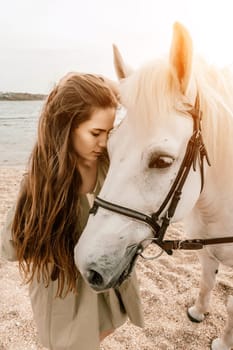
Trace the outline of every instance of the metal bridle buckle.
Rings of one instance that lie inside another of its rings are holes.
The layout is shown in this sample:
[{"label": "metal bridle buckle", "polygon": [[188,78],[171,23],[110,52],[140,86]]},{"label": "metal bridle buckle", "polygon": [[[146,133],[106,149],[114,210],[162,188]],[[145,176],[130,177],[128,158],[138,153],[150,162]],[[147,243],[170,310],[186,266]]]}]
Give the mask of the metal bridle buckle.
[{"label": "metal bridle buckle", "polygon": [[147,238],[141,241],[140,244],[139,248],[138,249],[137,254],[143,258],[145,260],[153,260],[159,258],[163,253],[164,251],[159,245],[157,246],[162,250],[156,255],[154,256],[147,256],[143,255],[144,247],[143,249],[142,243],[148,241],[151,243],[153,242],[151,241],[157,241],[157,238],[153,237],[155,238]]},{"label": "metal bridle buckle", "polygon": [[178,242],[178,246],[177,249],[181,249],[182,247],[183,240],[182,242],[182,240]]}]

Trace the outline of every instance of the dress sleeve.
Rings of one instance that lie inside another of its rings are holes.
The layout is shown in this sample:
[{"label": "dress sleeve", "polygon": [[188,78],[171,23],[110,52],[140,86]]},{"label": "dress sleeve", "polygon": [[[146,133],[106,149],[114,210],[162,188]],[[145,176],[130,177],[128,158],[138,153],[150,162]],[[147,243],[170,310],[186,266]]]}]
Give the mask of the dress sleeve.
[{"label": "dress sleeve", "polygon": [[14,205],[8,213],[7,216],[5,224],[1,232],[0,233],[0,257],[6,259],[10,261],[17,261],[17,257],[12,238],[11,233],[11,227],[14,215],[15,209]]}]

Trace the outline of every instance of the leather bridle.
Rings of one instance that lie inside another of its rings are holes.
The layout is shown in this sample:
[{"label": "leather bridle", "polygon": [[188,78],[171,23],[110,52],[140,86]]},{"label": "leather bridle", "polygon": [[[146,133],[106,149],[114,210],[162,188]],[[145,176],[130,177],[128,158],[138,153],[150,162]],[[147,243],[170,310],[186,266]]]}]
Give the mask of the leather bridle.
[{"label": "leather bridle", "polygon": [[[199,164],[201,179],[201,192],[204,185],[204,159],[210,167],[210,163],[207,151],[203,141],[201,126],[202,117],[199,106],[199,98],[197,95],[195,107],[189,106],[191,107],[189,112],[193,120],[193,133],[188,142],[184,157],[175,179],[166,197],[157,211],[149,215],[133,210],[129,208],[112,203],[97,197],[96,198],[92,207],[89,213],[95,215],[99,207],[100,207],[142,222],[150,226],[154,232],[154,236],[151,240],[151,242],[155,243],[168,254],[171,255],[173,249],[182,249],[193,250],[200,249],[207,245],[223,243],[233,243],[233,237],[226,237],[207,239],[175,240],[164,240],[164,237],[171,220],[175,213],[178,204],[182,194],[182,189],[192,166],[195,172],[197,167],[197,161]],[[142,246],[139,246],[138,250],[142,250]]]}]

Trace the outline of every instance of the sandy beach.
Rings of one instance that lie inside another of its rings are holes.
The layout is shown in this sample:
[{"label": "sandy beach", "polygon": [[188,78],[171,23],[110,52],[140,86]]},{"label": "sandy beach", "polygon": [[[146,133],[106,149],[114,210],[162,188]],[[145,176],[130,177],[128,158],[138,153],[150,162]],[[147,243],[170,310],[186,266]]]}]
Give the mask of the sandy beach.
[{"label": "sandy beach", "polygon": [[[105,340],[101,345],[101,350],[206,350],[210,348],[211,340],[220,334],[226,319],[225,305],[228,293],[233,295],[233,283],[232,270],[221,266],[217,279],[217,283],[213,292],[210,312],[202,323],[198,324],[189,321],[186,314],[187,307],[192,304],[198,292],[200,272],[200,265],[194,252],[180,251],[170,256],[164,254],[156,260],[150,261],[139,260],[136,267],[139,280],[145,319],[145,329],[139,329],[128,322]],[[32,313],[27,291],[27,287],[22,284],[16,263],[7,262],[0,258],[0,350],[46,350],[38,343],[36,330],[32,317]],[[0,172],[0,229],[2,228],[7,212],[14,202],[17,195],[20,180],[23,173],[23,168],[7,168],[1,167]],[[170,228],[168,236],[174,238],[179,238],[184,236],[181,223]]]}]

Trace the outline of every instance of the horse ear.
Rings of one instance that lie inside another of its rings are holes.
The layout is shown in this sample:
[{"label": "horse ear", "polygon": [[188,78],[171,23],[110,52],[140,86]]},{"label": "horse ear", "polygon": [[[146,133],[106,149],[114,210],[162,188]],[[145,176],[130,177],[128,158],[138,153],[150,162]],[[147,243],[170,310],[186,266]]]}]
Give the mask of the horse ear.
[{"label": "horse ear", "polygon": [[192,56],[193,52],[192,47],[192,40],[188,32],[184,26],[177,22],[173,26],[173,36],[172,43],[170,51],[170,62],[173,72],[176,76],[180,85],[181,93],[185,94],[187,90],[191,75],[192,63]]},{"label": "horse ear", "polygon": [[115,44],[113,44],[113,45],[114,65],[117,76],[119,80],[123,79],[130,75],[132,73],[132,69],[127,66],[124,62],[122,57],[119,51],[119,50]]}]

